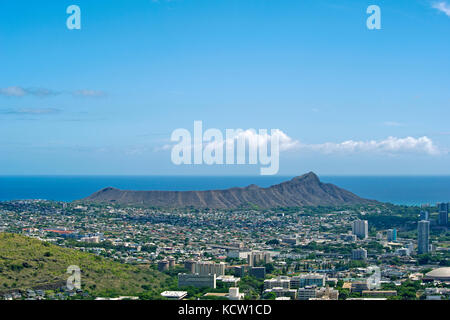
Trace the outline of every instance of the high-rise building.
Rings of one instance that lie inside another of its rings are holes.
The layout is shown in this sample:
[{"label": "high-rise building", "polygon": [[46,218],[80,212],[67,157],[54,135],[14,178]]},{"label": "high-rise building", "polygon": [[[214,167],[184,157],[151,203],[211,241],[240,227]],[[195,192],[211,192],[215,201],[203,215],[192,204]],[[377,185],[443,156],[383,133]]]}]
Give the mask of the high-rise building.
[{"label": "high-rise building", "polygon": [[364,220],[356,220],[353,222],[352,229],[352,233],[361,239],[366,239],[368,236],[368,221]]},{"label": "high-rise building", "polygon": [[409,254],[413,254],[414,250],[414,246],[413,242],[409,242],[407,246],[408,252]]},{"label": "high-rise building", "polygon": [[194,268],[194,272],[200,275],[203,275],[214,274],[217,276],[221,276],[225,274],[225,270],[226,264],[222,262],[218,263],[216,263],[209,261],[198,261],[200,262],[196,262]]},{"label": "high-rise building", "polygon": [[158,267],[157,267],[160,272],[161,270],[161,272],[169,269],[169,261],[167,260],[162,260],[158,262]]},{"label": "high-rise building", "polygon": [[418,222],[418,253],[421,254],[428,253],[429,251],[429,238],[430,226],[430,222],[425,220],[423,220]]},{"label": "high-rise building", "polygon": [[245,267],[243,266],[235,266],[234,268],[233,266],[234,274],[237,277],[244,277],[245,273]]},{"label": "high-rise building", "polygon": [[363,248],[358,248],[360,249],[356,249],[352,250],[352,260],[366,260],[367,258],[367,250]]},{"label": "high-rise building", "polygon": [[272,258],[270,253],[268,252],[257,251],[253,251],[249,253],[247,257],[249,267],[250,266],[256,266],[259,264],[266,264],[272,262]]},{"label": "high-rise building", "polygon": [[249,275],[259,279],[264,279],[265,277],[266,272],[266,268],[264,267],[250,267],[249,271]]},{"label": "high-rise building", "polygon": [[189,273],[195,273],[195,266],[196,262],[191,260],[188,260],[184,262],[184,267],[188,272]]},{"label": "high-rise building", "polygon": [[176,261],[174,257],[169,257],[168,260],[169,264],[169,268],[174,268],[175,266]]},{"label": "high-rise building", "polygon": [[448,224],[448,215],[449,211],[450,203],[439,203],[438,206],[439,215],[438,216],[438,224],[442,226],[447,226]]},{"label": "high-rise building", "polygon": [[387,239],[389,242],[393,242],[397,241],[397,231],[394,227],[394,229],[391,229],[387,230]]},{"label": "high-rise building", "polygon": [[420,213],[420,221],[423,220],[429,220],[429,212],[425,210],[422,210]]}]

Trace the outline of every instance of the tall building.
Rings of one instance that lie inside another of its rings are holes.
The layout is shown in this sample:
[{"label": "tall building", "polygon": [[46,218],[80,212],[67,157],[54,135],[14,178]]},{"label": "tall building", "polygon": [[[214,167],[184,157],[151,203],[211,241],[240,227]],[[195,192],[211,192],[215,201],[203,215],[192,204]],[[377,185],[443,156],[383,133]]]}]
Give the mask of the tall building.
[{"label": "tall building", "polygon": [[195,263],[194,269],[194,273],[201,275],[215,274],[217,276],[225,275],[225,268],[226,264],[222,262],[220,263],[216,263],[209,261],[200,261]]},{"label": "tall building", "polygon": [[364,220],[356,220],[353,222],[352,229],[352,233],[361,239],[367,239],[368,235],[368,221]]},{"label": "tall building", "polygon": [[191,260],[188,260],[184,262],[184,267],[188,272],[189,273],[195,273],[195,266],[196,262]]},{"label": "tall building", "polygon": [[161,272],[169,269],[169,261],[167,260],[163,260],[159,261],[157,265],[158,265],[158,271],[162,271]]},{"label": "tall building", "polygon": [[174,257],[169,257],[168,260],[169,264],[169,268],[173,268],[175,267],[175,263],[176,261]]},{"label": "tall building", "polygon": [[409,254],[413,254],[414,252],[414,246],[413,242],[409,242],[407,246],[408,252]]},{"label": "tall building", "polygon": [[421,254],[428,253],[429,251],[429,238],[430,226],[430,222],[425,220],[423,220],[418,222],[418,253]]},{"label": "tall building", "polygon": [[387,230],[387,239],[389,242],[393,242],[397,241],[397,231],[394,227],[394,229],[391,229]]},{"label": "tall building", "polygon": [[420,221],[423,220],[429,220],[429,212],[425,210],[422,210],[420,213]]},{"label": "tall building", "polygon": [[233,266],[234,274],[237,277],[244,277],[245,273],[245,267],[243,266],[235,266],[234,268]]},{"label": "tall building", "polygon": [[450,203],[439,203],[438,206],[439,215],[438,218],[438,224],[442,226],[447,226],[448,224],[448,215],[449,211]]},{"label": "tall building", "polygon": [[248,265],[252,267],[262,263],[266,264],[272,262],[272,258],[269,252],[255,251],[253,251],[249,253],[247,257],[248,263]]},{"label": "tall building", "polygon": [[264,279],[266,274],[266,268],[264,267],[250,267],[249,274],[249,275],[259,279]]},{"label": "tall building", "polygon": [[356,249],[352,250],[352,260],[367,260],[367,250],[363,248],[358,248],[360,249]]}]

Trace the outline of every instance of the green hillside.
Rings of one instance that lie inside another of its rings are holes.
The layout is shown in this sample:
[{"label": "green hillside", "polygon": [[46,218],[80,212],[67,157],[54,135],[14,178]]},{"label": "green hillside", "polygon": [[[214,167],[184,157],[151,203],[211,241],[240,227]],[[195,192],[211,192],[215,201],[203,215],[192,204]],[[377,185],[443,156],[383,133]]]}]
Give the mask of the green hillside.
[{"label": "green hillside", "polygon": [[61,247],[34,239],[14,234],[0,233],[0,292],[7,292],[12,290],[39,289],[51,289],[63,286],[70,275],[66,273],[68,265],[78,265],[81,270],[81,281],[82,289],[96,296],[135,295],[144,294],[156,297],[163,289],[164,284],[170,281],[168,276],[152,269],[147,266],[133,266],[109,260],[95,255]]}]

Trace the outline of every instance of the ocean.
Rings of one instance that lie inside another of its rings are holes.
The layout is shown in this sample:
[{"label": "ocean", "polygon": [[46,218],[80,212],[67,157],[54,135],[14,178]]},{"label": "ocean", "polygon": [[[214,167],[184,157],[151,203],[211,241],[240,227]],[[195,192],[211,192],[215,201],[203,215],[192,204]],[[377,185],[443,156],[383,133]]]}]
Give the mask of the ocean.
[{"label": "ocean", "polygon": [[[0,201],[4,201],[24,199],[41,199],[61,201],[71,201],[83,198],[103,188],[108,187],[131,190],[176,190],[181,191],[190,190],[226,189],[232,187],[244,187],[250,184],[254,184],[265,187],[291,179],[293,177],[279,176],[184,176],[179,177],[171,176],[0,176]],[[350,191],[361,197],[397,204],[406,205],[434,204],[438,202],[450,202],[450,176],[319,176],[322,182],[332,183]]]}]

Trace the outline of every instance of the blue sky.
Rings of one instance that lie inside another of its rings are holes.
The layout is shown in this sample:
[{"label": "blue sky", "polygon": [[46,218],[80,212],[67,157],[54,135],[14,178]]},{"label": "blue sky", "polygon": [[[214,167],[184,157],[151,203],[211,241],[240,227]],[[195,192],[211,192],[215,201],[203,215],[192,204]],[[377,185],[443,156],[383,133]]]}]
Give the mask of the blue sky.
[{"label": "blue sky", "polygon": [[[279,175],[292,175],[313,171],[322,174],[406,175],[425,174],[449,174],[450,124],[450,1],[406,0],[387,1],[325,0],[221,0],[45,1],[1,0],[0,8],[0,174],[99,174],[248,175],[259,174],[259,166],[176,166],[171,163],[170,152],[162,147],[170,143],[171,132],[179,127],[192,130],[194,120],[202,120],[205,128],[280,129],[295,143],[281,154]],[[381,8],[382,30],[367,30],[367,7],[373,3]],[[66,8],[74,3],[81,8],[82,30],[68,30]]]}]

